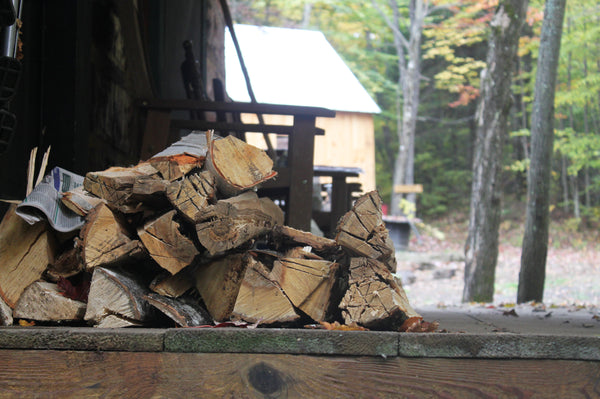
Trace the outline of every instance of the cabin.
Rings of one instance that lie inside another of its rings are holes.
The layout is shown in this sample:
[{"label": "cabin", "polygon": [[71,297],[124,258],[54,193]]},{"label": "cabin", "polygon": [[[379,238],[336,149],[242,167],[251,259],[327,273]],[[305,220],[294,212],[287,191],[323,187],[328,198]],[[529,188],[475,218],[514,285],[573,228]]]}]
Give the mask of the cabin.
[{"label": "cabin", "polygon": [[[359,177],[348,178],[348,182],[359,182],[365,192],[375,190],[375,157],[373,115],[380,113],[380,109],[322,32],[307,30],[235,24],[234,28],[256,100],[265,103],[323,107],[337,112],[335,118],[318,118],[316,123],[326,134],[315,138],[314,165],[358,168],[362,170]],[[240,62],[230,35],[226,34],[225,45],[226,92],[234,101],[250,101]],[[285,146],[285,137],[271,137],[272,142]],[[253,144],[265,148],[264,141],[259,137],[254,139]],[[279,123],[289,123],[289,117],[266,117],[279,119]],[[247,121],[256,120],[256,115],[242,115]]]}]

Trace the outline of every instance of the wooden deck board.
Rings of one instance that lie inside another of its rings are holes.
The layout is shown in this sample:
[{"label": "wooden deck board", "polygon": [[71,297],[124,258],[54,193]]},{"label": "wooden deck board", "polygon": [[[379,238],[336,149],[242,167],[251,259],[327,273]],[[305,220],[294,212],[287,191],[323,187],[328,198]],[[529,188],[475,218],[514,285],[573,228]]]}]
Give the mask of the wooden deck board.
[{"label": "wooden deck board", "polygon": [[562,397],[595,397],[599,396],[600,363],[579,361],[455,359],[429,359],[365,357],[315,356],[280,354],[233,354],[146,352],[41,351],[1,350],[0,355],[0,397],[32,397],[44,392],[44,396],[65,398],[78,397],[170,397],[246,397],[250,398],[269,397],[309,398],[330,397],[444,397],[469,398],[492,397]]}]

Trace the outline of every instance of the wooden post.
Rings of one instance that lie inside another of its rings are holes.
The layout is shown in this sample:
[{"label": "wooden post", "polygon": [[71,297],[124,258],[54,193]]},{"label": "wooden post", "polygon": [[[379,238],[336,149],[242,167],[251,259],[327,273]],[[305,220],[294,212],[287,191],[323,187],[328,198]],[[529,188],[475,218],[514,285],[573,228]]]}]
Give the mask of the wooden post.
[{"label": "wooden post", "polygon": [[291,227],[306,231],[310,231],[311,218],[312,212],[312,191],[315,125],[316,117],[305,115],[295,115],[293,125],[293,133],[289,136],[288,153],[288,164],[290,171],[290,184],[287,207],[286,224]]}]

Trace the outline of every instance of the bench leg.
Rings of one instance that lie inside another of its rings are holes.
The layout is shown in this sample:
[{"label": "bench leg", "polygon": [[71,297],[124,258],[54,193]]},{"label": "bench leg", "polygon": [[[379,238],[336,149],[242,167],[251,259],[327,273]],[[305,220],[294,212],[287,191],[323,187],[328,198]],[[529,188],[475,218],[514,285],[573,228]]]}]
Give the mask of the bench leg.
[{"label": "bench leg", "polygon": [[290,184],[287,211],[287,224],[292,227],[306,231],[310,231],[310,227],[312,215],[312,192],[314,149],[315,123],[315,117],[307,116],[295,116],[294,120],[293,131],[289,138],[288,147],[288,166],[290,170]]}]

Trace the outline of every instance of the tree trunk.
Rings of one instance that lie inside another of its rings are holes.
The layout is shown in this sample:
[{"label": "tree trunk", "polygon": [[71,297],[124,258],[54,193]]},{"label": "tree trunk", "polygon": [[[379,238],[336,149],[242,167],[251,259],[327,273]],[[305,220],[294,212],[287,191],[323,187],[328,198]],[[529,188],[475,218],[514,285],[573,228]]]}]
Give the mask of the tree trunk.
[{"label": "tree trunk", "polygon": [[502,154],[502,148],[507,132],[507,121],[510,109],[511,93],[510,87],[517,53],[519,36],[527,8],[527,1],[505,0],[500,2],[492,21],[487,60],[487,68],[482,72],[481,97],[477,114],[478,122],[474,161],[468,236],[465,248],[465,284],[463,294],[463,302],[474,301],[490,302],[493,298],[495,271],[498,252],[498,230],[500,221]]},{"label": "tree trunk", "polygon": [[[417,117],[420,98],[420,91],[421,39],[424,20],[428,11],[428,2],[423,0],[411,0],[410,5],[410,36],[407,41],[400,32],[400,18],[397,1],[393,0],[389,3],[393,7],[394,17],[393,24],[394,42],[398,58],[399,82],[397,113],[398,119],[398,131],[399,145],[398,154],[394,168],[393,186],[414,183],[414,143]],[[392,215],[401,215],[400,202],[403,194],[392,192],[392,198],[390,211]]]},{"label": "tree trunk", "polygon": [[518,303],[534,300],[542,302],[543,296],[548,240],[549,214],[549,194],[551,166],[553,143],[554,97],[563,21],[565,12],[566,0],[547,0],[546,3],[542,28],[532,116],[531,160],[528,178],[528,197],[526,215],[517,298]]}]

